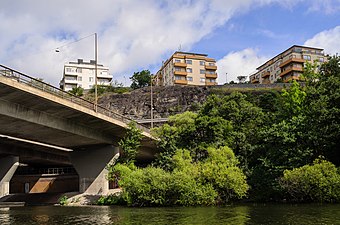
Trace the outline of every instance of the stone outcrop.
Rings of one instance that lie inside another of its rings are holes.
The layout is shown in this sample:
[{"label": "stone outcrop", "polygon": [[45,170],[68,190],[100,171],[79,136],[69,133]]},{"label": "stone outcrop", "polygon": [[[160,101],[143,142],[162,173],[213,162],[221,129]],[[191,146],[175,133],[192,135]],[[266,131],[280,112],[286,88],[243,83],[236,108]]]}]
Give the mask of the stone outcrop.
[{"label": "stone outcrop", "polygon": [[[200,86],[170,86],[168,87],[153,87],[154,118],[166,118],[170,116],[190,110],[191,111],[196,111],[199,105],[203,103],[209,94],[209,88]],[[137,120],[142,119],[151,119],[151,90],[149,86],[144,88],[138,89],[128,93],[118,94],[115,93],[107,94],[101,97],[97,103],[118,113]]]}]

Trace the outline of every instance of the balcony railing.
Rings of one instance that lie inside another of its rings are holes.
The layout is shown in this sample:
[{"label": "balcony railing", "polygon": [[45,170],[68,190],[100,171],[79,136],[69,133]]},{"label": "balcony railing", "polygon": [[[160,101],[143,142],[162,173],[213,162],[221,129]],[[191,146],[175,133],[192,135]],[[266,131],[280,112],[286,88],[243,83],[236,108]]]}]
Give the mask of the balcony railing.
[{"label": "balcony railing", "polygon": [[205,69],[208,70],[217,70],[217,66],[215,65],[205,65]]},{"label": "balcony railing", "polygon": [[212,74],[210,73],[206,73],[205,76],[207,78],[211,78],[216,79],[217,78],[217,74],[216,73]]},{"label": "balcony railing", "polygon": [[174,74],[177,75],[183,76],[187,76],[187,72],[185,71],[174,71]]},{"label": "balcony railing", "polygon": [[[62,90],[35,78],[29,76],[25,74],[12,69],[2,65],[0,65],[0,76],[3,77],[14,80],[18,82],[40,90],[58,97],[67,100],[84,107],[90,109],[114,119],[121,121],[127,124],[134,120],[103,107],[85,99],[76,96],[68,92]],[[147,127],[137,124],[137,127],[141,130],[149,133],[151,131]]]},{"label": "balcony railing", "polygon": [[176,67],[187,67],[187,63],[179,62],[175,62],[174,65]]},{"label": "balcony railing", "polygon": [[175,80],[174,83],[176,84],[187,85],[188,83],[188,81],[186,80]]},{"label": "balcony railing", "polygon": [[270,76],[270,71],[267,71],[262,74],[262,78],[265,78]]},{"label": "balcony railing", "polygon": [[292,57],[294,58],[291,58],[287,60],[282,62],[279,66],[281,68],[293,62],[300,63],[304,63],[305,61],[304,59],[300,58]]},{"label": "balcony railing", "polygon": [[303,68],[299,67],[293,67],[295,66],[288,68],[280,73],[280,77],[282,77],[286,75],[291,72],[303,72]]}]

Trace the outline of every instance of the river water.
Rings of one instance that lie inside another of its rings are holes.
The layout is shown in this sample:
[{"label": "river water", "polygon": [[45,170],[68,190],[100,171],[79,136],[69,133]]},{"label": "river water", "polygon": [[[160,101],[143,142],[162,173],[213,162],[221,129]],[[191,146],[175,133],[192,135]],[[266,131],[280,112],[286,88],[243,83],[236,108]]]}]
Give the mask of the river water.
[{"label": "river water", "polygon": [[275,225],[288,224],[292,225],[317,224],[323,224],[327,225],[336,224],[340,224],[340,205],[335,204],[331,205],[303,204],[299,205],[281,204],[246,204],[221,207],[178,207],[156,208],[136,208],[116,207],[98,206],[78,207],[56,206],[41,206],[0,208],[0,225],[6,225],[13,224],[17,225],[30,224],[49,225],[56,224],[60,225],[77,224],[162,224],[171,225],[178,224],[200,224],[204,225],[227,224],[231,224],[235,225],[242,224],[256,224]]}]

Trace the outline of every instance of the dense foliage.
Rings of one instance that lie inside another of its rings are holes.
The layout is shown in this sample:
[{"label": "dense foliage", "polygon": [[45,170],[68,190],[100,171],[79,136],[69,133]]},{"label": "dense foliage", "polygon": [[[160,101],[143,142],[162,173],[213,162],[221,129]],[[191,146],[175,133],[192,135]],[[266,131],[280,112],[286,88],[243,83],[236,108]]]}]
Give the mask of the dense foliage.
[{"label": "dense foliage", "polygon": [[120,158],[119,159],[120,162],[127,163],[134,163],[136,158],[138,149],[140,146],[140,142],[142,138],[142,135],[140,130],[136,127],[136,123],[132,122],[128,124],[128,128],[124,138],[123,138],[118,142],[119,146],[122,150],[122,154]]},{"label": "dense foliage", "polygon": [[232,151],[227,147],[223,147],[219,149],[207,148],[208,156],[204,161],[194,163],[188,150],[177,150],[173,158],[174,164],[174,170],[170,172],[156,167],[139,168],[125,164],[117,164],[114,168],[114,173],[120,177],[119,184],[123,189],[123,198],[128,205],[141,206],[189,205],[211,205],[219,203],[227,203],[234,199],[238,199],[245,196],[249,187],[246,182],[246,177],[238,167],[238,161]]},{"label": "dense foliage", "polygon": [[196,113],[188,112],[170,117],[168,123],[154,130],[154,134],[159,138],[158,144],[160,151],[152,165],[144,169],[120,164],[114,169],[120,178],[120,184],[124,191],[124,199],[131,205],[204,205],[224,203],[247,196],[253,200],[278,200],[287,199],[295,201],[339,201],[339,172],[336,168],[340,163],[340,56],[334,56],[319,68],[312,64],[307,64],[304,70],[305,83],[292,82],[285,90],[262,93],[256,97],[236,92],[226,96],[220,95],[211,95]]},{"label": "dense foliage", "polygon": [[314,161],[313,165],[307,165],[291,170],[285,170],[282,178],[280,184],[283,190],[287,192],[287,197],[295,201],[312,201],[327,202],[340,201],[340,176],[339,172],[335,166],[331,163],[324,160],[318,159]]},{"label": "dense foliage", "polygon": [[131,87],[132,89],[136,89],[148,86],[151,84],[151,78],[152,76],[149,70],[143,70],[139,72],[134,72],[134,73],[131,78],[130,76],[131,82],[132,80]]}]

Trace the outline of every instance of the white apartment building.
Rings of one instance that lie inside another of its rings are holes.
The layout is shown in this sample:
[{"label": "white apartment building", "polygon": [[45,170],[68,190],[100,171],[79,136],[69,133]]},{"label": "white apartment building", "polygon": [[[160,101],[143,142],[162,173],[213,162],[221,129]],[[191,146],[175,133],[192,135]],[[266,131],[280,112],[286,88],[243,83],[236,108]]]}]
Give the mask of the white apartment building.
[{"label": "white apartment building", "polygon": [[185,52],[181,52],[177,51],[167,60],[163,64],[161,68],[157,73],[155,77],[155,81],[156,85],[160,86],[183,85],[199,85],[206,86],[217,85],[217,74],[216,72],[217,68],[216,64],[216,60],[212,58],[208,58],[206,54],[202,54]]},{"label": "white apartment building", "polygon": [[[84,62],[83,59],[78,59],[78,62],[70,62],[64,65],[63,77],[60,83],[60,88],[65,91],[69,91],[76,87],[81,87],[86,90],[91,89],[95,84],[95,60],[90,60],[90,62]],[[97,85],[109,85],[112,79],[112,75],[109,74],[109,68],[104,66],[100,64],[97,64]]]}]

